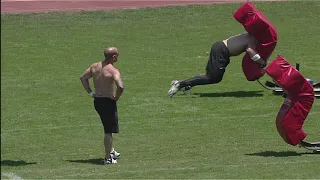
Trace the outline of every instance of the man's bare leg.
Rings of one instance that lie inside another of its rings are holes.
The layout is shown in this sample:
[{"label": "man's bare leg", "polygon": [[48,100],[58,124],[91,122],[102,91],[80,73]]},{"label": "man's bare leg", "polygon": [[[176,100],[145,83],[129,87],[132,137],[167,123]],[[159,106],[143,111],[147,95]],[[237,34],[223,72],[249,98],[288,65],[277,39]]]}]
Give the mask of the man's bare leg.
[{"label": "man's bare leg", "polygon": [[113,140],[112,142],[112,133],[105,133],[104,138],[105,155],[105,158],[109,158],[111,152],[113,147],[112,144]]},{"label": "man's bare leg", "polygon": [[112,146],[111,153],[110,153],[112,157],[113,155],[113,159],[119,159],[120,157],[120,153],[116,151],[114,147],[114,142],[113,144],[114,140],[114,136],[112,134]]},{"label": "man's bare leg", "polygon": [[115,155],[111,154],[111,152],[113,147],[112,144],[113,140],[112,133],[105,133],[104,137],[104,141],[105,153],[104,164],[114,164],[118,162],[112,157]]}]

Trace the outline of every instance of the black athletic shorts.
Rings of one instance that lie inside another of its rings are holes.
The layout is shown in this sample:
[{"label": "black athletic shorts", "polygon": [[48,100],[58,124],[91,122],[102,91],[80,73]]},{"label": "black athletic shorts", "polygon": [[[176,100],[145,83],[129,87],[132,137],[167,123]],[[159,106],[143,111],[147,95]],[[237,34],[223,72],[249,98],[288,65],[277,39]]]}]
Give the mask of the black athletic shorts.
[{"label": "black athletic shorts", "polygon": [[226,68],[230,62],[230,56],[228,48],[226,46],[223,41],[218,41],[212,45],[208,62],[206,68],[206,75],[207,75],[214,79],[221,80],[224,74]]},{"label": "black athletic shorts", "polygon": [[118,133],[119,131],[118,122],[118,118],[116,101],[112,99],[105,97],[95,97],[94,100],[94,105],[95,109],[98,113],[101,119],[104,129],[104,133]]}]

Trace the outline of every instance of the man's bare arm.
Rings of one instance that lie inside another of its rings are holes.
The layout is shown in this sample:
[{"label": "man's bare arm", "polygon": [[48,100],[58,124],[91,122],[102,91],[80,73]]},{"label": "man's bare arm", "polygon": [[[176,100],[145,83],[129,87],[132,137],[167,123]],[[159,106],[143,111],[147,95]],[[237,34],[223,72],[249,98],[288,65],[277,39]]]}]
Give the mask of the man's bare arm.
[{"label": "man's bare arm", "polygon": [[81,75],[80,79],[84,88],[90,95],[90,96],[94,97],[94,93],[92,91],[90,87],[89,80],[93,75],[92,74],[91,69],[93,65],[92,65],[87,69],[86,69],[82,76]]},{"label": "man's bare arm", "polygon": [[124,85],[120,75],[120,72],[116,71],[118,72],[115,72],[113,76],[114,78],[115,83],[117,87],[116,93],[115,96],[115,100],[118,101],[124,90]]},{"label": "man's bare arm", "polygon": [[250,41],[249,39],[247,50],[246,48],[246,52],[252,60],[261,65],[261,67],[265,67],[266,66],[266,62],[261,58],[256,49],[256,46],[257,42],[253,37]]},{"label": "man's bare arm", "polygon": [[250,58],[254,61],[258,63],[262,66],[266,65],[265,64],[265,62],[260,56],[255,49],[253,49],[249,47],[248,47],[246,51]]}]

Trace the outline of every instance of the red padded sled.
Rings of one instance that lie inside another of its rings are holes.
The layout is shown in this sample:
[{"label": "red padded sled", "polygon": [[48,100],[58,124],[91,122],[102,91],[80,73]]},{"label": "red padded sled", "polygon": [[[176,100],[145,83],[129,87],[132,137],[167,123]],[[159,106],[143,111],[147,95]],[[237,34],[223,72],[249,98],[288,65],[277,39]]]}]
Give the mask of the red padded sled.
[{"label": "red padded sled", "polygon": [[[277,33],[276,29],[268,20],[261,11],[260,11],[250,3],[246,2],[235,12],[234,17],[238,22],[242,24],[247,32],[253,36],[259,41],[259,45],[257,46],[257,50],[260,55],[262,59],[266,61],[271,55],[276,46],[277,42]],[[260,65],[255,62],[254,63],[246,53],[243,58],[242,65],[243,71],[248,81],[253,81],[258,79],[264,75],[264,72]]]},{"label": "red padded sled", "polygon": [[285,91],[287,96],[277,116],[276,123],[277,129],[282,138],[289,144],[293,145],[297,145],[299,143],[305,138],[307,134],[302,130],[302,126],[308,114],[312,107],[314,100],[314,90],[312,86],[303,76],[300,72],[291,65],[289,63],[283,56],[278,56],[266,69],[266,73],[273,78],[274,81]]}]

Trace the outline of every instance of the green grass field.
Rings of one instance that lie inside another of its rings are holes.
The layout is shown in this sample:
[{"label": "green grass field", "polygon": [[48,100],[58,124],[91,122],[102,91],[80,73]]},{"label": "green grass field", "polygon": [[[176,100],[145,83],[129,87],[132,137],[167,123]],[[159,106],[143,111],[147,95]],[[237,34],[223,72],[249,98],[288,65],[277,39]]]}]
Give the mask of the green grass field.
[{"label": "green grass field", "polygon": [[[255,82],[247,82],[241,68],[241,56],[232,58],[222,82],[215,85],[194,87],[192,96],[177,95],[171,99],[166,96],[172,79],[185,79],[204,72],[208,54],[212,43],[238,33],[244,32],[243,27],[233,19],[233,14],[241,4],[222,4],[218,5],[175,7],[166,7],[151,9],[119,10],[92,12],[75,12],[10,15],[1,15],[1,178],[44,179],[112,179],[120,178],[145,179],[176,179],[180,178],[197,179],[262,179],[320,179],[319,168],[320,156],[300,148],[287,145],[278,134],[275,127],[275,118],[283,101],[282,96],[275,96]],[[319,12],[320,2],[313,2],[292,2],[254,3],[277,28],[279,35],[279,42],[271,59],[278,54],[284,55],[293,65],[300,63],[301,73],[319,82],[320,57],[319,50],[320,35]],[[93,101],[84,90],[78,78],[90,64],[103,59],[103,48],[110,45],[118,46],[121,56],[116,66],[120,69],[125,85],[125,92],[118,103],[120,127],[120,133],[115,138],[115,146],[122,156],[116,165],[104,166],[100,164],[103,155],[103,130],[98,116],[93,107]],[[308,133],[307,141],[320,141],[320,101],[316,99],[303,129]],[[262,80],[270,80],[266,75]]]}]

